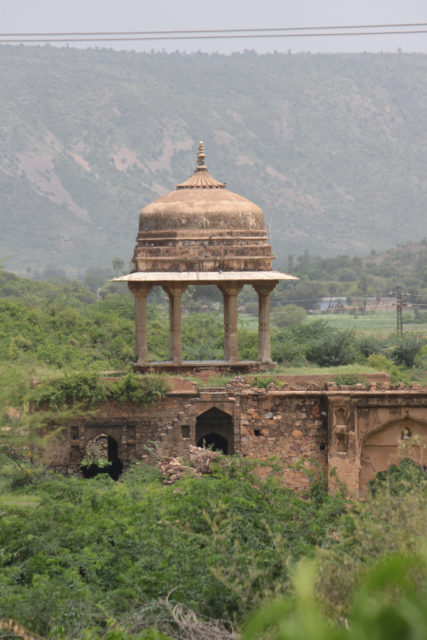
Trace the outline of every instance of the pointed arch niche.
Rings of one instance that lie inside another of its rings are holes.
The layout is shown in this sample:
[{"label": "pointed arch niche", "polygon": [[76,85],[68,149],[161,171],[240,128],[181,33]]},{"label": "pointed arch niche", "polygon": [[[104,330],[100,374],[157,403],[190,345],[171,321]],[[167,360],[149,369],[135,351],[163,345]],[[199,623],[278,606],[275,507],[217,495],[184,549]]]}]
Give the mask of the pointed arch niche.
[{"label": "pointed arch niche", "polygon": [[386,423],[367,435],[362,444],[361,451],[360,482],[360,488],[363,492],[369,481],[373,480],[380,471],[385,471],[392,463],[397,465],[405,458],[409,458],[417,464],[425,465],[427,458],[427,424],[409,417]]}]

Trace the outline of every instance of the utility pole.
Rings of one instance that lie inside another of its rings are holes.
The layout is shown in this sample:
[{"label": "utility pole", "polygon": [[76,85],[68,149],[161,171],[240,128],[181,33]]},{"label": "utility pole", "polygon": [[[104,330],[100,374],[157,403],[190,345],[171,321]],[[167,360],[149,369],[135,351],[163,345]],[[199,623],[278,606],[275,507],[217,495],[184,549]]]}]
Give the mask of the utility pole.
[{"label": "utility pole", "polygon": [[397,319],[397,337],[401,337],[403,332],[403,328],[402,305],[402,293],[400,288],[398,285],[396,293],[396,299],[397,305],[396,303]]}]

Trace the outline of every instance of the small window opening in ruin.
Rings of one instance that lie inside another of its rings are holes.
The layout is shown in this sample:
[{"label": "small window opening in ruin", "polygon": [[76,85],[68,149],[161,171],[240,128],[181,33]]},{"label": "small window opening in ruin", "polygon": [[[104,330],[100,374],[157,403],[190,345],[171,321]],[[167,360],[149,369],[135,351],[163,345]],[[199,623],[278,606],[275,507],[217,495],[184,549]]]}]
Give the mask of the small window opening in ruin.
[{"label": "small window opening in ruin", "polygon": [[256,437],[260,437],[262,434],[261,435],[261,430],[259,429],[254,429],[254,434]]},{"label": "small window opening in ruin", "polygon": [[319,446],[320,450],[323,451],[324,451],[326,447],[325,443],[320,443]]},{"label": "small window opening in ruin", "polygon": [[83,478],[92,478],[101,473],[108,473],[113,480],[118,480],[123,470],[123,464],[118,455],[118,442],[113,438],[109,436],[108,437],[107,459],[109,464],[105,466],[99,466],[95,463],[83,468]]},{"label": "small window opening in ruin", "polygon": [[182,425],[181,427],[182,437],[185,438],[189,438],[190,436],[190,429],[189,425]]},{"label": "small window opening in ruin", "polygon": [[401,438],[402,440],[406,440],[411,438],[412,437],[412,433],[410,428],[407,426],[406,426],[402,429]]},{"label": "small window opening in ruin", "polygon": [[74,440],[79,440],[79,430],[78,426],[72,426],[71,429],[71,439]]}]

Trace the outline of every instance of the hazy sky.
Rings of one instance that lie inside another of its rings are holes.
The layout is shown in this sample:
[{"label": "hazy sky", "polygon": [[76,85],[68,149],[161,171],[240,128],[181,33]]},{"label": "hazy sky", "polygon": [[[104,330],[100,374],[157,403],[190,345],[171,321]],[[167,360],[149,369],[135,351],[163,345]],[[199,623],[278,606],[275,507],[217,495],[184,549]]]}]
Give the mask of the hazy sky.
[{"label": "hazy sky", "polygon": [[[427,0],[257,0],[214,0],[128,0],[0,0],[0,21],[2,33],[16,32],[150,30],[273,27],[354,24],[427,22]],[[159,49],[189,51],[195,50],[228,52],[254,49],[260,52],[271,51],[366,51],[395,51],[399,48],[406,52],[418,51],[427,53],[427,34],[408,35],[312,38],[222,40],[185,42],[173,41],[103,44],[99,46],[143,50]]]}]

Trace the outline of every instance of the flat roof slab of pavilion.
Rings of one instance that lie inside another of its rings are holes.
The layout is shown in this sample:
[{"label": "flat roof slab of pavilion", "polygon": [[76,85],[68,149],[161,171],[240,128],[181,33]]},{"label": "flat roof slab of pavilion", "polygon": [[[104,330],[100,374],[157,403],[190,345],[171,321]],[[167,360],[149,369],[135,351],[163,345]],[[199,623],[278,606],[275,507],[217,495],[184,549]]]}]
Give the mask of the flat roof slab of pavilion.
[{"label": "flat roof slab of pavilion", "polygon": [[227,282],[238,282],[244,284],[250,284],[260,282],[287,280],[297,280],[298,278],[294,276],[276,271],[217,271],[219,272],[201,271],[171,272],[147,272],[136,272],[112,279],[115,282],[141,282],[156,285],[160,285],[164,283],[181,282],[189,285],[204,284],[219,284]]}]

